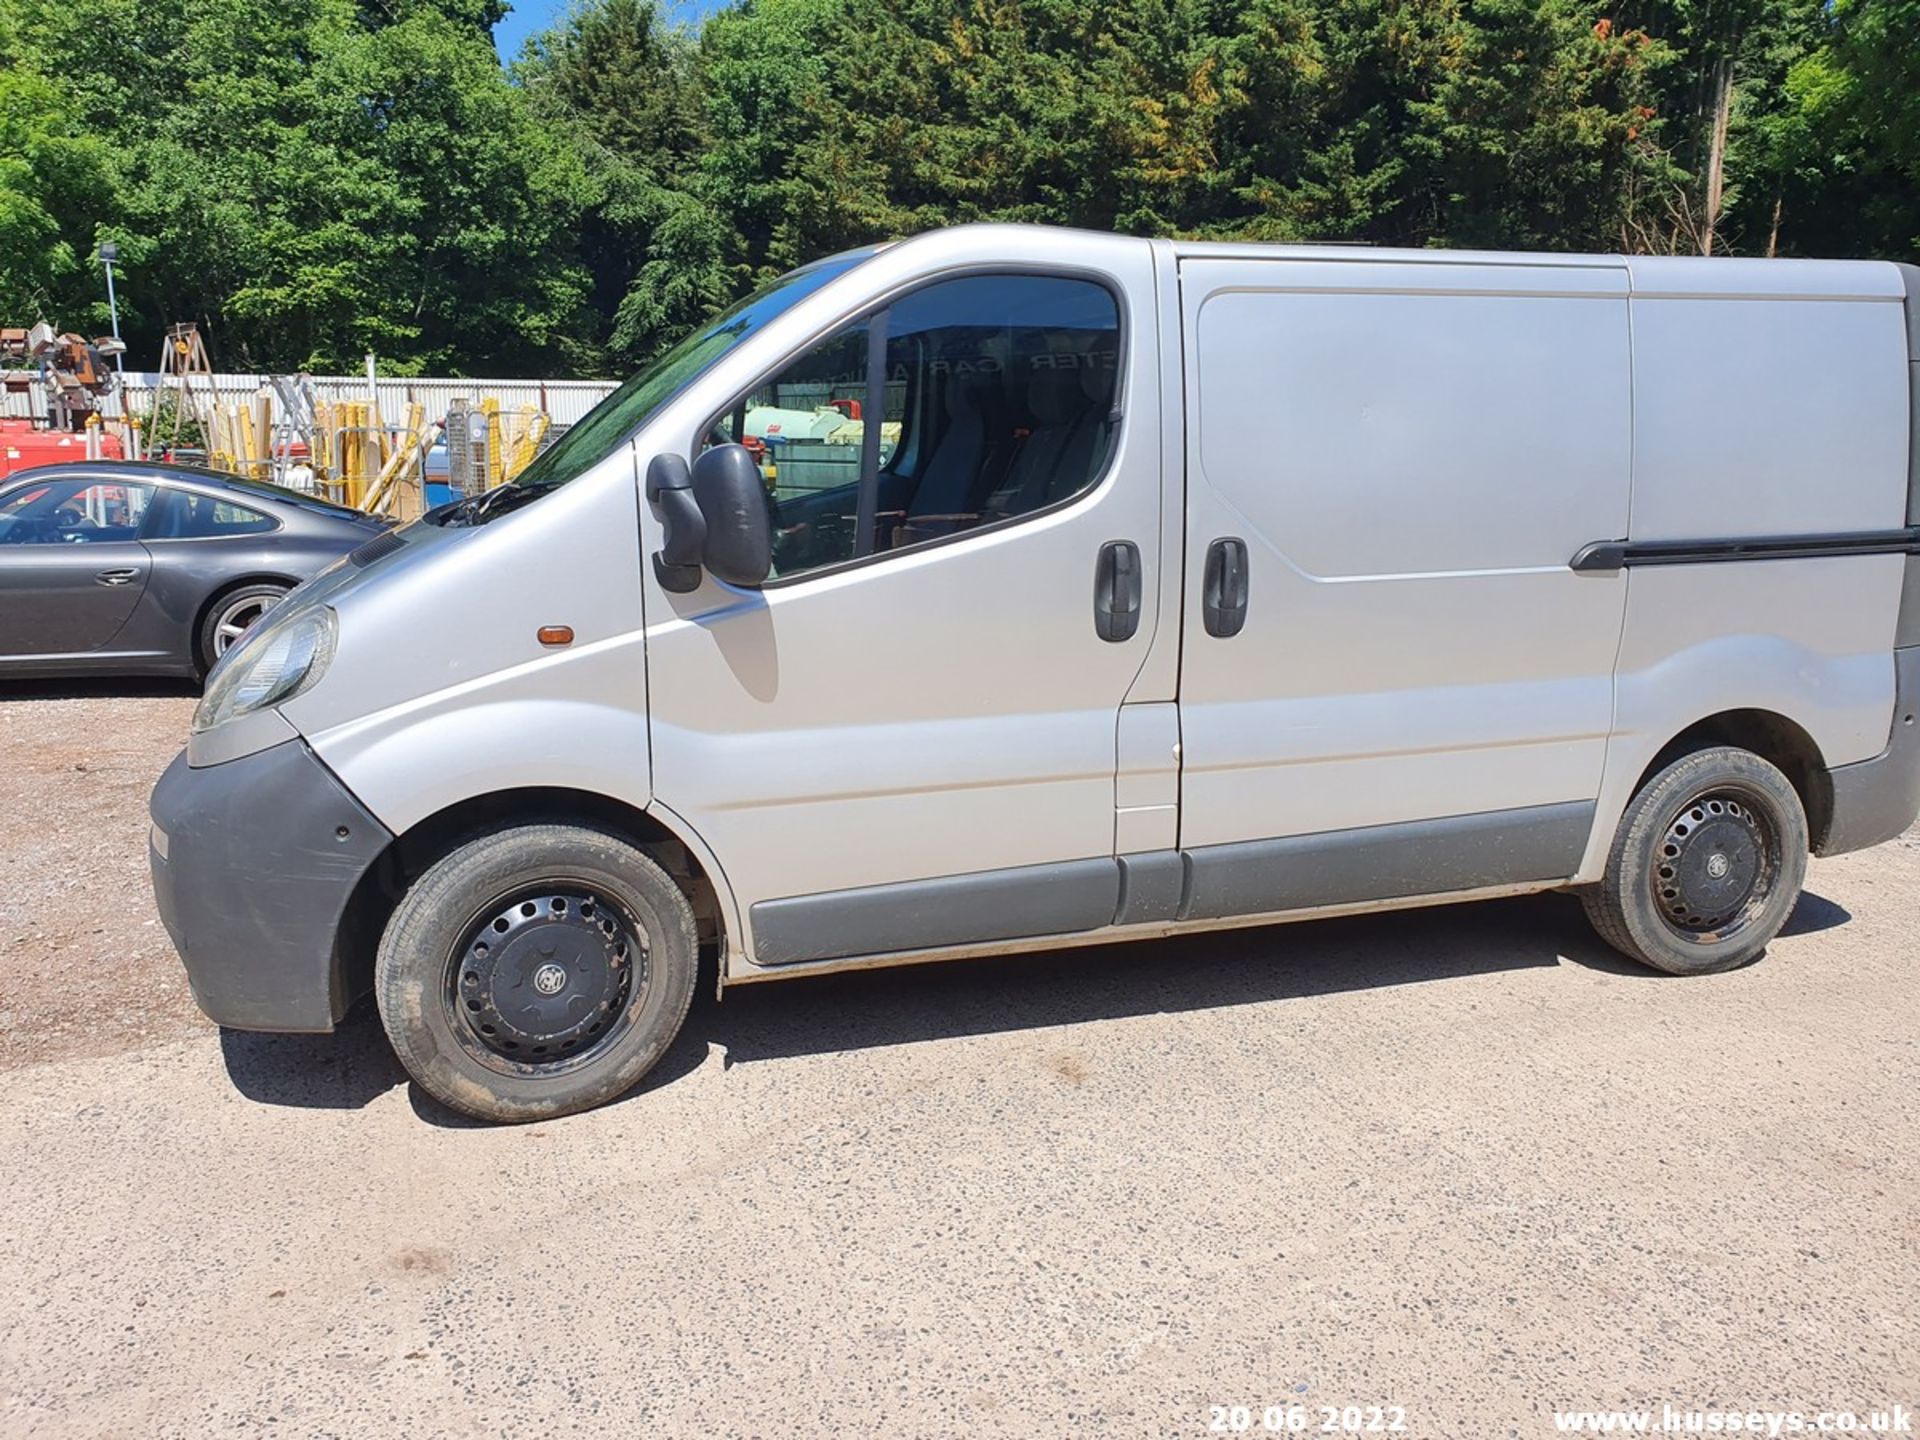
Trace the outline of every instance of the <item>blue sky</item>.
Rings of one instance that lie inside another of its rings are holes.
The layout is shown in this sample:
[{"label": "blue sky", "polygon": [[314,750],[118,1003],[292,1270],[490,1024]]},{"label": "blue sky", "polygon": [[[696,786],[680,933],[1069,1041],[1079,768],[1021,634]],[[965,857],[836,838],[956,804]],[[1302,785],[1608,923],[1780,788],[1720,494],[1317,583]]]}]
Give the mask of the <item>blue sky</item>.
[{"label": "blue sky", "polygon": [[[551,27],[563,17],[570,0],[511,0],[512,10],[493,31],[496,49],[503,61],[510,62],[519,52],[526,39],[537,32]],[[724,0],[669,0],[668,9],[673,18],[691,23],[722,7]]]}]

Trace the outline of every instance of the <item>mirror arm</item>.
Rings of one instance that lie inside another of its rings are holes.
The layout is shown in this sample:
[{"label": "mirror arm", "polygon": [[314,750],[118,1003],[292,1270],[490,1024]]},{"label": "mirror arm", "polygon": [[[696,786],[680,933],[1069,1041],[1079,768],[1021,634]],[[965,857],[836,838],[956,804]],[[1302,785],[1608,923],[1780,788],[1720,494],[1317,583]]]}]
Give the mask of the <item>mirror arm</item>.
[{"label": "mirror arm", "polygon": [[693,494],[690,466],[683,455],[662,452],[649,461],[645,479],[645,498],[659,509],[663,524],[664,546],[651,558],[655,575],[662,588],[672,593],[687,593],[699,588],[701,560],[706,541],[706,519]]}]

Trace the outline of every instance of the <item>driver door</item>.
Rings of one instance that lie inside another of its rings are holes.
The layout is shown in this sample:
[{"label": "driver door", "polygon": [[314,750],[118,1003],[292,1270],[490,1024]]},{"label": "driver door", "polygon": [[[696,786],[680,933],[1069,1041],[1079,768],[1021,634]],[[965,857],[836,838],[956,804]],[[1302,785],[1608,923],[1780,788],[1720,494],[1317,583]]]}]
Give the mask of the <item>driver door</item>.
[{"label": "driver door", "polygon": [[31,482],[0,504],[0,660],[79,656],[108,649],[139,602],[150,576],[152,560],[138,536],[157,487],[124,480],[72,477],[35,487]]},{"label": "driver door", "polygon": [[[774,514],[775,572],[762,589],[735,589],[705,574],[697,590],[678,595],[649,582],[647,651],[655,797],[712,849],[746,921],[748,959],[764,966],[963,946],[1106,926],[1116,910],[1115,761],[1119,713],[1154,635],[1161,477],[1155,332],[1122,321],[1149,310],[1152,264],[1145,247],[1122,244],[1103,273],[1052,274],[1011,263],[990,273],[927,281],[783,359],[743,392],[704,397],[712,415],[697,444],[744,442],[760,457]],[[1150,566],[1133,627],[1102,626],[1096,611],[1097,571],[1114,542],[1130,542]],[[1122,415],[1126,395],[1150,397]]]}]

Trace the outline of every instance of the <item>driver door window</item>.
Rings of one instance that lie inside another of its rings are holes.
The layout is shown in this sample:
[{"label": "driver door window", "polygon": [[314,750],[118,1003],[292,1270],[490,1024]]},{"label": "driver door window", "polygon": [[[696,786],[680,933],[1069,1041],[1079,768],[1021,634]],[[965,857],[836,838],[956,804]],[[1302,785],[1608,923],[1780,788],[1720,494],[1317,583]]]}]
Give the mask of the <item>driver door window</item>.
[{"label": "driver door window", "polygon": [[[979,275],[930,284],[827,338],[737,400],[710,425],[705,444],[744,443],[760,464],[774,521],[774,579],[782,579],[879,553],[919,546],[1052,508],[1092,489],[1112,452],[1120,337],[1118,306],[1110,290],[1092,281],[1035,275]],[[879,416],[877,436],[868,433],[868,419]]]},{"label": "driver door window", "polygon": [[0,545],[82,544],[124,542],[137,539],[155,492],[151,485],[118,481],[66,480],[30,488],[0,504]]}]

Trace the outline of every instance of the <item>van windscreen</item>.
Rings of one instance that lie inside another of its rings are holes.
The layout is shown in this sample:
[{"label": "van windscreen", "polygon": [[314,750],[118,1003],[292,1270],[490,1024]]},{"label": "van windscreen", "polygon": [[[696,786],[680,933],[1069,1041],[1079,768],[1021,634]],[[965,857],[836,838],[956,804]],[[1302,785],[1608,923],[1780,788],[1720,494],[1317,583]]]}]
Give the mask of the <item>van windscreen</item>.
[{"label": "van windscreen", "polygon": [[699,329],[619,387],[510,483],[517,487],[544,492],[577,478],[631,436],[659,407],[719,359],[800,300],[845,273],[873,253],[871,248],[826,259],[785,275]]}]

